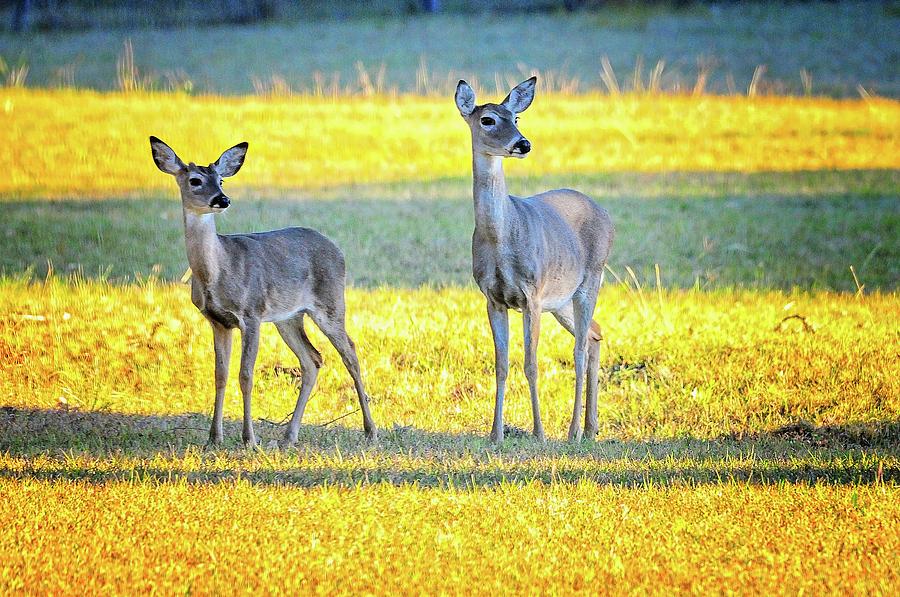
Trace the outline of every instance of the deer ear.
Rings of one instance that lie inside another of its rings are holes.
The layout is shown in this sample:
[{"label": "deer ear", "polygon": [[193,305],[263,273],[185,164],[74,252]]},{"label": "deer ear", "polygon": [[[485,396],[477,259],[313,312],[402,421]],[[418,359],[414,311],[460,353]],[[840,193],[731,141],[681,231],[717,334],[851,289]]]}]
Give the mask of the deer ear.
[{"label": "deer ear", "polygon": [[173,150],[165,143],[155,136],[149,137],[153,159],[159,169],[168,174],[174,175],[185,169],[185,165]]},{"label": "deer ear", "polygon": [[517,114],[525,111],[533,101],[537,78],[534,76],[514,87],[501,104],[513,112]]},{"label": "deer ear", "polygon": [[455,102],[461,114],[465,117],[467,117],[473,113],[475,109],[475,94],[473,90],[465,80],[459,80],[455,95]]},{"label": "deer ear", "polygon": [[220,176],[225,177],[229,177],[235,175],[240,169],[244,161],[248,148],[248,142],[242,142],[226,150],[212,166],[216,169]]}]

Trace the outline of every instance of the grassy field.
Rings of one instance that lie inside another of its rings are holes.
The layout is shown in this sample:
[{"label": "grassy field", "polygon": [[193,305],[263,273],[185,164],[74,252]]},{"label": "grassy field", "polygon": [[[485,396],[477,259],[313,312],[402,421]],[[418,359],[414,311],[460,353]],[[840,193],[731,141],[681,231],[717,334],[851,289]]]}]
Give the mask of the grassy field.
[{"label": "grassy field", "polygon": [[[219,220],[223,231],[275,228],[294,222],[323,230],[348,252],[351,282],[361,286],[465,285],[470,278],[471,182],[468,134],[448,98],[268,100],[7,90],[0,92],[0,142],[18,149],[0,155],[0,168],[10,174],[0,182],[6,217],[1,227],[0,271],[12,274],[29,269],[42,278],[52,264],[57,271],[120,280],[151,276],[179,280],[185,270],[179,207],[174,182],[157,170],[149,156],[147,135],[160,135],[188,159],[209,162],[240,139],[251,141],[246,166],[227,186],[237,205]],[[520,122],[535,148],[529,159],[508,165],[512,193],[527,195],[547,188],[569,186],[587,192],[614,213],[619,234],[611,264],[622,276],[630,266],[644,283],[654,282],[657,263],[667,285],[709,287],[815,288],[857,290],[850,265],[867,288],[895,288],[900,275],[898,187],[900,106],[897,102],[778,99],[542,96]],[[198,138],[194,130],[212,131]]]},{"label": "grassy field", "polygon": [[[571,339],[548,321],[541,343],[542,407],[550,441],[543,445],[515,432],[499,447],[486,441],[492,383],[489,336],[477,290],[351,291],[349,330],[357,341],[381,434],[376,445],[362,439],[351,386],[334,352],[314,333],[326,361],[296,450],[248,452],[239,449],[237,389],[233,370],[226,403],[226,450],[200,452],[208,427],[212,369],[210,335],[182,285],[111,286],[95,282],[29,284],[6,280],[0,294],[3,407],[0,411],[0,495],[0,586],[5,592],[148,591],[212,593],[237,583],[248,589],[456,591],[474,588],[621,591],[677,587],[684,591],[793,592],[804,590],[891,592],[898,585],[900,446],[896,295],[682,291],[639,294],[622,286],[604,290],[598,317],[605,327],[600,406],[601,442],[562,443],[570,411]],[[264,335],[257,370],[255,418],[264,446],[280,437],[279,421],[290,410],[297,386],[282,369],[295,363],[271,330]],[[519,429],[531,427],[519,346],[514,344],[507,421]]]},{"label": "grassy field", "polygon": [[[191,593],[212,594],[235,591],[327,593],[394,592],[453,593],[487,589],[504,592],[616,593],[634,590],[657,594],[663,586],[683,592],[794,593],[802,591],[892,594],[897,584],[898,495],[896,489],[791,486],[751,487],[740,485],[633,489],[597,486],[592,483],[508,484],[489,489],[447,488],[438,491],[415,486],[365,485],[350,489],[332,484],[303,491],[242,482],[211,484],[142,482],[76,483],[62,480],[13,482],[0,479],[0,492],[14,490],[20,499],[0,513],[4,526],[29,539],[36,550],[22,552],[6,532],[0,540],[7,570],[30,570],[27,576],[9,576],[8,590],[61,593],[88,592]],[[60,575],[59,560],[69,562]]]},{"label": "grassy field", "polygon": [[[222,150],[241,140],[251,143],[246,167],[228,186],[280,189],[315,189],[354,184],[419,181],[471,176],[471,149],[466,127],[454,108],[451,95],[441,98],[300,98],[284,100],[253,98],[196,98],[159,94],[133,95],[67,91],[37,91],[0,89],[0,142],[16,145],[17,151],[0,155],[0,168],[7,174],[0,182],[0,195],[55,197],[145,195],[172,191],[173,183],[148,160],[147,136],[154,133],[191,161],[207,163],[216,159]],[[533,107],[521,116],[520,128],[535,147],[528,159],[507,165],[510,175],[587,174],[618,172],[784,172],[810,170],[898,169],[900,158],[896,148],[900,134],[900,103],[892,100],[808,100],[789,98],[733,98],[565,96],[540,93]],[[480,101],[503,99],[485,93]]]},{"label": "grassy field", "polygon": [[[486,438],[492,414],[493,358],[483,299],[470,280],[471,191],[469,139],[449,96],[239,97],[2,88],[0,95],[0,251],[0,594],[296,592],[725,593],[896,593],[900,585],[900,169],[900,105],[894,100],[547,93],[542,90],[519,124],[534,145],[533,156],[507,165],[511,193],[525,195],[563,185],[586,191],[610,211],[618,229],[609,275],[595,314],[603,329],[598,442],[562,442],[572,410],[572,340],[550,317],[543,322],[539,363],[546,444],[532,440],[518,316],[513,316],[507,440],[494,446]],[[365,441],[350,379],[319,331],[310,332],[325,361],[295,450],[274,448],[297,394],[296,360],[272,329],[263,328],[252,412],[262,449],[241,448],[236,358],[227,390],[225,448],[203,452],[213,406],[212,332],[189,300],[180,209],[173,182],[153,166],[146,138],[151,133],[166,139],[184,158],[208,162],[239,140],[251,142],[246,165],[225,187],[235,203],[218,221],[221,232],[258,230],[297,224],[321,229],[341,245],[348,261],[348,328],[357,344],[379,434],[376,444]],[[734,32],[708,34],[751,49],[757,36],[785,40],[814,25],[800,17],[850,15],[855,52],[834,53],[835,89],[861,81],[852,62],[888,44],[871,77],[891,82],[892,18],[871,20],[863,6],[786,7],[783,22],[754,9],[738,20],[734,8],[721,8]],[[234,38],[235,57],[219,39],[234,30],[197,31],[184,58],[222,82],[194,90],[245,93],[250,60],[281,69],[270,57],[312,37],[308,26],[256,28]],[[121,41],[115,34],[38,35],[16,51],[34,64],[31,82],[46,83],[39,66],[74,60],[83,47],[103,47],[75,73],[102,72]],[[673,47],[702,37],[714,14],[700,11],[601,25],[639,43],[651,38]],[[363,46],[353,22],[323,24],[322,56],[351,55]],[[132,32],[138,58],[144,48],[172,57],[189,37],[180,31]],[[452,34],[467,21],[444,16],[436,22],[386,20],[380,33],[387,39],[439,24]],[[489,75],[507,69],[488,54],[459,65],[485,82],[482,99],[497,99]],[[498,48],[525,21],[487,17],[482,47]],[[533,31],[573,36],[594,22],[540,15]],[[554,47],[536,34],[521,59],[555,70]],[[401,90],[415,92],[412,54],[397,56]],[[826,44],[850,45],[844,32],[805,41],[820,60]],[[798,41],[765,47],[806,61]],[[571,54],[577,71],[596,46]],[[0,54],[8,56],[15,39],[0,36]],[[109,75],[97,75],[88,86],[108,87]],[[757,59],[727,48],[742,65]],[[239,48],[259,44],[260,57]]]},{"label": "grassy field", "polygon": [[[552,76],[554,87],[571,91],[608,90],[601,75],[605,55],[621,89],[648,88],[653,68],[664,63],[656,85],[666,91],[691,92],[696,87],[714,93],[747,94],[758,66],[766,69],[754,87],[761,93],[805,93],[857,97],[859,84],[869,93],[897,97],[900,91],[897,68],[900,22],[897,12],[880,3],[809,3],[748,6],[727,3],[678,11],[664,8],[610,7],[594,14],[503,14],[424,16],[329,20],[312,20],[245,27],[187,27],[183,29],[97,31],[19,36],[0,33],[0,54],[12,68],[26,66],[25,84],[37,86],[62,86],[110,90],[133,84],[156,89],[225,94],[270,93],[370,93],[374,91],[451,94],[459,77],[475,79],[493,91],[497,80],[506,88],[510,77],[525,78],[533,68]],[[118,65],[129,39],[133,48],[133,68],[121,77]],[[636,71],[642,83],[635,86]]]}]

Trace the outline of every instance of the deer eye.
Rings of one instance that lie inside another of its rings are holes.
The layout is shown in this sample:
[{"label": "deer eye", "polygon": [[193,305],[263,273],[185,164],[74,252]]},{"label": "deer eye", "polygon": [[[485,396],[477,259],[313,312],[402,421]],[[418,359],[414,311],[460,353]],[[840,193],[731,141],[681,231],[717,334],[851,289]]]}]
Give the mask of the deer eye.
[{"label": "deer eye", "polygon": [[202,183],[201,179],[196,177],[193,177],[189,179],[189,183],[193,186],[200,186]]},{"label": "deer eye", "polygon": [[489,117],[482,117],[481,120],[481,124],[486,126],[490,126],[495,125],[495,121],[493,118]]}]

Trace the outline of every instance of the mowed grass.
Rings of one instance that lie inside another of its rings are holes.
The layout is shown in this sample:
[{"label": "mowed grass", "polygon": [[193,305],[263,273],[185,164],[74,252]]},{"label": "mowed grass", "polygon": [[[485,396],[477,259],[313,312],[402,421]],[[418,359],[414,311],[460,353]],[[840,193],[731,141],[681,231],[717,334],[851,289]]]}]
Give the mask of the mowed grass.
[{"label": "mowed grass", "polygon": [[[327,189],[342,185],[421,181],[471,176],[470,136],[449,95],[441,98],[306,98],[285,99],[193,97],[164,94],[100,94],[92,92],[3,89],[0,93],[0,142],[17,150],[0,153],[0,195],[7,197],[117,197],[171,192],[172,180],[159,172],[149,157],[147,137],[152,134],[165,140],[185,159],[207,164],[239,140],[251,143],[246,165],[226,188]],[[900,160],[896,147],[900,131],[900,103],[891,100],[843,101],[821,99],[631,96],[626,97],[553,95],[539,89],[534,105],[521,116],[519,127],[535,147],[527,159],[506,165],[511,177],[612,172],[790,172],[807,170],[898,169]],[[483,93],[479,101],[498,101],[503,98]]]},{"label": "mowed grass", "polygon": [[[470,271],[468,241],[472,228],[470,154],[468,133],[450,98],[303,99],[214,98],[5,90],[0,101],[5,107],[0,138],[18,150],[0,155],[0,166],[9,173],[0,183],[5,213],[0,270],[13,274],[30,268],[42,278],[49,268],[124,281],[142,275],[178,280],[184,272],[179,203],[159,198],[178,196],[173,180],[157,170],[148,154],[146,136],[157,133],[185,157],[207,163],[240,139],[249,139],[251,147],[245,168],[225,185],[236,204],[219,222],[223,232],[303,225],[319,228],[335,239],[348,255],[351,283],[363,286],[468,283]],[[529,159],[507,163],[512,193],[524,195],[566,185],[591,194],[612,213],[619,233],[611,264],[623,275],[630,266],[643,284],[654,280],[658,263],[666,285],[709,287],[734,286],[857,290],[850,265],[867,288],[895,288],[900,260],[897,201],[900,104],[892,101],[570,96],[541,94],[519,123],[536,147]]]},{"label": "mowed grass", "polygon": [[[898,302],[895,294],[852,295],[820,293],[658,291],[617,286],[603,291],[596,317],[606,332],[602,361],[601,435],[622,438],[715,437],[724,434],[764,431],[800,420],[822,425],[894,421],[900,411],[900,365],[896,359]],[[124,414],[163,415],[209,411],[213,365],[211,331],[190,302],[188,286],[152,283],[121,287],[86,281],[68,284],[55,280],[42,284],[6,281],[1,296],[3,317],[2,345],[5,404],[17,408],[55,409],[59,406]],[[384,425],[410,425],[428,432],[483,432],[490,418],[493,381],[492,347],[481,295],[475,289],[351,290],[348,294],[348,329],[358,344],[377,418]],[[571,415],[572,339],[547,315],[539,361],[545,423],[551,436],[561,437]],[[265,334],[257,365],[256,414],[277,422],[292,410],[296,392],[291,375],[278,374],[276,366],[296,367],[295,359],[274,332]],[[327,420],[357,406],[349,377],[331,348],[322,351],[329,365],[320,373],[318,395],[307,414],[311,422]],[[508,420],[514,425],[530,428],[531,415],[522,375],[512,375]],[[241,412],[233,374],[225,413],[233,418]],[[522,363],[521,341],[515,341],[512,353],[513,370]],[[513,317],[513,336],[521,336],[520,318]],[[325,349],[328,345],[316,331],[313,343]]]},{"label": "mowed grass", "polygon": [[[514,180],[510,191],[525,194],[548,188],[575,187],[591,195],[612,214],[618,232],[609,265],[618,276],[631,280],[626,268],[632,269],[641,285],[655,286],[657,264],[665,287],[819,289],[857,291],[852,266],[860,284],[869,289],[895,289],[900,281],[900,178],[897,171],[857,171],[815,175],[804,173],[783,175],[651,175],[646,177],[574,176]],[[229,190],[234,205],[217,222],[221,233],[255,231],[298,225],[320,230],[336,242],[346,254],[349,282],[357,287],[471,285],[471,235],[474,227],[470,180],[454,179],[438,184],[407,184],[335,189],[327,193],[297,191],[296,198],[256,199],[252,189]],[[36,200],[0,202],[6,220],[0,224],[0,272],[15,274],[26,270],[43,279],[50,269],[121,283],[151,277],[179,281],[187,268],[180,201],[172,199]]]},{"label": "mowed grass", "polygon": [[[794,592],[805,590],[892,592],[897,585],[900,465],[896,294],[644,291],[618,286],[604,290],[597,316],[604,326],[599,442],[562,442],[572,408],[572,339],[547,319],[540,354],[542,413],[551,440],[543,445],[516,431],[499,447],[487,442],[493,378],[489,333],[480,295],[472,289],[349,291],[349,328],[357,343],[381,436],[375,444],[364,440],[349,377],[317,331],[311,337],[326,359],[296,450],[272,449],[297,394],[293,379],[278,368],[297,364],[271,328],[264,331],[256,376],[254,420],[265,447],[258,452],[239,450],[239,397],[234,366],[226,400],[226,450],[203,453],[212,395],[211,331],[189,302],[187,285],[150,283],[126,287],[86,281],[31,283],[6,279],[0,293],[3,406],[0,421],[0,586],[6,592],[219,592],[238,585],[243,590],[468,592],[473,590],[626,592],[673,587],[683,591]],[[507,423],[530,429],[530,411],[521,363],[521,326],[515,317]]]},{"label": "mowed grass", "polygon": [[[550,442],[534,442],[522,360],[520,317],[512,318],[512,370],[505,412],[511,431],[499,447],[486,441],[493,405],[493,357],[483,298],[468,280],[471,212],[468,136],[449,98],[270,100],[3,90],[0,137],[17,151],[0,154],[10,176],[0,181],[0,268],[0,525],[0,592],[221,592],[225,591],[412,592],[660,592],[895,592],[898,585],[900,398],[897,274],[897,103],[541,95],[520,123],[535,145],[535,156],[509,165],[511,191],[526,194],[557,186],[574,186],[595,195],[611,212],[619,228],[612,269],[595,315],[603,327],[599,442],[562,442],[572,411],[572,338],[545,317],[539,358],[542,414]],[[146,135],[163,136],[187,159],[210,161],[239,139],[252,143],[245,169],[225,187],[235,204],[219,221],[223,232],[308,224],[329,233],[344,248],[349,263],[348,328],[358,347],[380,439],[366,442],[349,377],[318,330],[310,334],[326,359],[295,450],[274,449],[296,397],[295,358],[267,325],[257,363],[253,417],[264,446],[251,452],[240,448],[236,357],[226,393],[226,448],[203,453],[213,396],[211,330],[189,300],[178,202],[172,181],[152,166]],[[48,258],[58,272],[84,271],[85,277],[46,276]]]},{"label": "mowed grass", "polygon": [[900,502],[896,488],[775,486],[753,488],[740,484],[698,487],[627,489],[590,484],[511,484],[489,489],[398,487],[380,485],[349,488],[332,485],[306,490],[259,486],[244,481],[216,484],[121,482],[103,484],[0,480],[0,495],[14,496],[0,507],[0,521],[8,531],[0,535],[0,586],[7,592],[84,593],[137,592],[218,594],[224,592],[382,593],[541,592],[564,593],[693,592],[780,593],[815,592],[892,593],[898,584],[897,554],[900,549]]}]

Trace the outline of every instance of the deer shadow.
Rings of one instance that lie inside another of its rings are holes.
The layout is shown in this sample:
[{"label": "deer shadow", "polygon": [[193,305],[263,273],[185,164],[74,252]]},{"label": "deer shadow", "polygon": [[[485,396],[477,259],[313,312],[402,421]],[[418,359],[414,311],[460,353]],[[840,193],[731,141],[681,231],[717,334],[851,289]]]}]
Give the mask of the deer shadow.
[{"label": "deer shadow", "polygon": [[[95,484],[130,479],[207,484],[239,479],[256,484],[305,487],[383,483],[434,488],[451,487],[470,488],[529,483],[587,482],[624,487],[712,484],[731,482],[754,484],[839,484],[900,483],[900,421],[817,427],[801,421],[772,431],[703,438],[688,437],[654,440],[604,439],[574,443],[555,440],[539,443],[523,431],[511,427],[508,440],[497,446],[479,434],[437,432],[398,426],[381,430],[378,441],[368,442],[358,428],[303,426],[296,447],[282,450],[272,447],[283,431],[280,425],[261,420],[256,427],[264,449],[245,449],[240,443],[240,420],[226,420],[226,444],[219,449],[203,452],[210,420],[205,414],[135,415],[96,411],[23,409],[0,407],[0,452],[25,462],[0,465],[0,478],[51,480],[74,479]],[[192,454],[200,465],[182,468],[159,465],[159,457],[176,459]],[[47,459],[57,464],[45,467]]]}]

